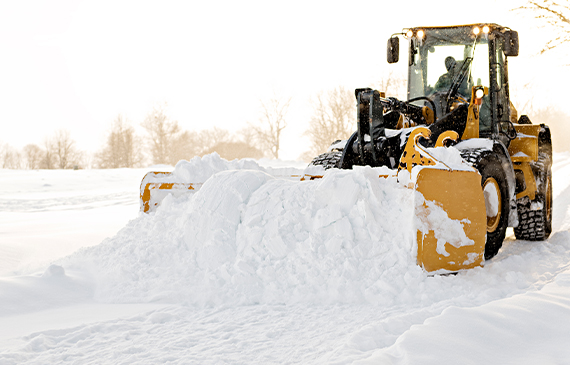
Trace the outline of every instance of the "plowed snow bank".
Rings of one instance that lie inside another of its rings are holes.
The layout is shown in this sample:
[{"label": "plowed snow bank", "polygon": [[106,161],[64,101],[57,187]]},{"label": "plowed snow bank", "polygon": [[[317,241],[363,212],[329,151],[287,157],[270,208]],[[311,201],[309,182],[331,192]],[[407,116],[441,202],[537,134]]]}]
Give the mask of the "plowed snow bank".
[{"label": "plowed snow bank", "polygon": [[[240,170],[215,156],[191,161],[192,169],[199,173],[202,165],[209,175],[200,191],[191,196],[166,198],[155,213],[140,215],[112,238],[95,247],[85,249],[59,262],[66,270],[88,270],[97,281],[95,299],[105,302],[153,302],[184,303],[209,306],[229,304],[280,303],[369,303],[382,306],[427,304],[454,296],[459,304],[469,296],[471,305],[514,294],[545,284],[557,274],[551,268],[557,265],[562,271],[570,259],[570,242],[566,232],[556,234],[548,242],[528,244],[517,242],[514,249],[505,250],[483,267],[448,277],[429,277],[416,264],[413,236],[413,195],[391,179],[378,179],[378,171],[367,167],[350,171],[329,170],[322,179],[311,181],[295,181],[273,176],[280,174],[249,163]],[[191,165],[179,164],[178,169]],[[511,256],[513,250],[521,252]]]},{"label": "plowed snow bank", "polygon": [[[67,267],[89,267],[99,279],[97,299],[116,302],[167,300],[204,304],[315,301],[322,302],[391,301],[393,297],[385,295],[392,291],[391,284],[400,283],[399,287],[406,287],[404,280],[423,276],[421,269],[416,266],[412,238],[413,201],[409,190],[401,187],[391,180],[379,179],[377,172],[370,168],[360,168],[353,171],[329,171],[323,179],[312,181],[293,181],[273,177],[259,167],[255,170],[229,170],[215,173],[195,195],[176,199],[169,195],[154,214],[143,215],[132,221],[115,237],[96,247],[86,249],[62,262]],[[203,163],[211,172],[211,159],[204,159]],[[200,169],[195,160],[192,169]]]}]

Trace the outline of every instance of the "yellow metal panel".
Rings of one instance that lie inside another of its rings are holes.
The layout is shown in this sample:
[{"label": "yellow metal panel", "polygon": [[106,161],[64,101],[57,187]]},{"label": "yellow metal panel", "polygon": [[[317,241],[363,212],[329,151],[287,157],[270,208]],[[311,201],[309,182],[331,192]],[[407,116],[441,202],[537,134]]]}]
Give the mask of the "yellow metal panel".
[{"label": "yellow metal panel", "polygon": [[508,150],[509,153],[513,162],[525,162],[536,161],[538,157],[538,137],[540,130],[540,125],[514,124],[517,134],[517,138],[513,139],[510,143]]},{"label": "yellow metal panel", "polygon": [[479,110],[478,105],[470,104],[468,109],[468,113],[466,127],[462,136],[462,140],[474,138],[479,138]]},{"label": "yellow metal panel", "polygon": [[525,190],[521,192],[516,195],[516,199],[519,199],[523,197],[528,196],[530,200],[534,200],[536,196],[537,188],[535,178],[529,163],[527,162],[518,162],[513,165],[513,169],[522,171],[524,176],[525,182]]},{"label": "yellow metal panel", "polygon": [[463,134],[461,138],[463,140],[474,138],[479,138],[479,113],[482,99],[476,99],[476,90],[482,88],[484,95],[488,95],[488,88],[480,86],[473,86],[471,92],[471,99],[470,103],[468,107],[468,114],[467,118],[466,127]]},{"label": "yellow metal panel", "polygon": [[167,179],[172,177],[172,174],[168,172],[150,172],[146,174],[141,183],[140,192],[140,210],[145,213],[148,213],[154,210],[159,204],[161,199],[159,199],[153,202],[153,193],[156,194],[158,190],[166,190],[177,195],[181,192],[191,190],[195,190],[203,184],[197,183],[164,182],[148,182],[154,178],[163,179]]},{"label": "yellow metal panel", "polygon": [[[473,244],[456,247],[446,242],[444,246],[446,251],[449,255],[438,253],[435,229],[425,233],[418,230],[417,235],[418,264],[429,272],[441,270],[453,272],[460,270],[481,266],[483,262],[486,237],[486,213],[483,192],[481,186],[481,177],[476,171],[453,171],[430,168],[424,168],[418,174],[416,190],[422,193],[426,200],[433,201],[445,211],[451,220],[463,221],[463,228],[467,238],[473,240]],[[420,212],[416,212],[417,219],[425,219]],[[418,209],[425,210],[425,206]]]}]

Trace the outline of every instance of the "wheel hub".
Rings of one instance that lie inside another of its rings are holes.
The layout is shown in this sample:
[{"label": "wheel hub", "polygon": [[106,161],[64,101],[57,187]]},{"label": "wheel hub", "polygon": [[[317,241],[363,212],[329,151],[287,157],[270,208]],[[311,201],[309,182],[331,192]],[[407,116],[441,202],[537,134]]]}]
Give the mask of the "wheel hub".
[{"label": "wheel hub", "polygon": [[494,178],[490,177],[489,176],[483,185],[483,189],[487,216],[487,232],[494,232],[497,228],[499,224],[501,216],[501,194],[499,186],[497,182]]}]

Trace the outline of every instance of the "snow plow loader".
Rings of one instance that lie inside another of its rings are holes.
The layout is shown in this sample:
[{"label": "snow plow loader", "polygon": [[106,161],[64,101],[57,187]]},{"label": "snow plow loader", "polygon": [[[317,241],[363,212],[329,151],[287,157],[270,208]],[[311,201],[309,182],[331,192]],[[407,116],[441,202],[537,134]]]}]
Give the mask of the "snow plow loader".
[{"label": "snow plow loader", "polygon": [[[322,173],[312,173],[313,169],[351,169],[355,166],[381,167],[379,177],[393,179],[414,193],[415,211],[414,223],[418,265],[430,273],[454,272],[479,266],[496,255],[504,242],[507,227],[514,227],[515,238],[526,240],[544,240],[550,235],[552,216],[551,162],[552,154],[550,130],[546,125],[534,125],[525,114],[519,117],[510,100],[507,58],[518,55],[518,33],[506,27],[487,23],[481,24],[441,27],[414,27],[394,35],[388,40],[387,63],[399,62],[400,38],[407,39],[408,67],[407,101],[385,96],[385,92],[364,88],[355,90],[357,109],[357,129],[348,140],[334,142],[327,152],[314,158],[302,179],[312,180],[322,177]],[[152,212],[167,193],[180,194],[195,191],[201,184],[189,181],[178,181],[173,174],[150,172],[141,182],[141,212]]]}]

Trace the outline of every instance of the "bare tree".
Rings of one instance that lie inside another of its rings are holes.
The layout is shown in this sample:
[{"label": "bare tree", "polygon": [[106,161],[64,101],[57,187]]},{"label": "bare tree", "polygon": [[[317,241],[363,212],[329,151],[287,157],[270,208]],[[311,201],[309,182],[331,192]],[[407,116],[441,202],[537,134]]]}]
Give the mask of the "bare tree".
[{"label": "bare tree", "polygon": [[213,128],[205,130],[200,131],[197,136],[197,144],[199,147],[198,155],[203,155],[214,152],[213,147],[231,141],[232,137],[228,130],[221,128],[217,127],[213,127]]},{"label": "bare tree", "polygon": [[65,130],[58,130],[55,134],[50,144],[51,153],[55,158],[55,168],[64,169],[78,167],[81,163],[82,153],[75,147],[75,141],[70,136],[69,131]]},{"label": "bare tree", "polygon": [[347,139],[351,135],[355,128],[356,106],[356,101],[353,92],[341,86],[332,90],[319,93],[312,102],[313,108],[313,113],[309,123],[309,127],[304,133],[309,137],[311,144],[311,149],[310,154],[315,156],[326,151],[329,146],[336,140],[342,140]]},{"label": "bare tree", "polygon": [[251,125],[252,130],[255,132],[256,137],[263,149],[269,153],[272,157],[277,159],[279,158],[280,140],[282,131],[287,126],[285,118],[289,108],[291,100],[291,98],[283,99],[276,96],[273,96],[270,100],[265,102],[261,101],[261,110],[260,125]]},{"label": "bare tree", "polygon": [[53,144],[51,138],[47,137],[45,137],[43,143],[43,155],[42,159],[40,163],[40,168],[43,169],[54,169],[55,167],[55,160],[54,147],[51,145]]},{"label": "bare tree", "polygon": [[175,137],[171,144],[171,152],[169,158],[169,164],[174,165],[181,160],[188,160],[195,156],[201,155],[204,149],[203,145],[201,143],[200,135],[194,132],[186,131],[182,131]]},{"label": "bare tree", "polygon": [[255,131],[251,128],[250,127],[246,127],[241,129],[237,132],[237,138],[247,144],[252,145],[256,145],[256,135]]},{"label": "bare tree", "polygon": [[158,164],[173,164],[174,157],[173,150],[174,152],[173,144],[180,136],[182,133],[177,121],[170,121],[166,114],[166,107],[165,103],[160,105],[156,105],[150,113],[146,117],[142,125],[146,130],[148,134],[148,138],[151,151],[152,159],[153,163]]},{"label": "bare tree", "polygon": [[392,96],[397,98],[403,100],[407,99],[406,80],[404,77],[398,75],[391,70],[387,75],[382,77],[375,83],[371,87],[381,92],[385,92],[387,96]]},{"label": "bare tree", "polygon": [[7,169],[20,169],[22,166],[22,161],[21,154],[14,148],[8,144],[4,144],[0,149],[0,161],[2,164],[2,168]]},{"label": "bare tree", "polygon": [[96,166],[100,168],[116,168],[125,167],[130,168],[140,166],[143,161],[144,157],[142,153],[141,140],[135,135],[135,131],[126,118],[119,114],[115,120],[107,137],[106,144],[102,150],[95,155]]},{"label": "bare tree", "polygon": [[566,43],[570,42],[570,2],[566,1],[540,0],[529,0],[526,4],[514,10],[527,10],[531,12],[535,18],[539,19],[559,30],[554,35],[554,37],[548,41],[541,51],[541,54],[545,52],[556,48]]},{"label": "bare tree", "polygon": [[45,153],[38,145],[34,144],[27,144],[23,149],[23,153],[25,161],[25,167],[28,169],[37,169],[41,168],[42,159],[44,158]]}]

